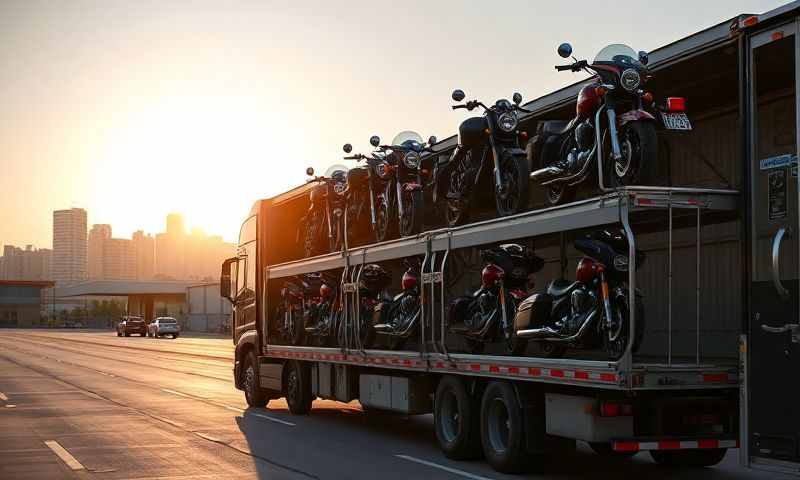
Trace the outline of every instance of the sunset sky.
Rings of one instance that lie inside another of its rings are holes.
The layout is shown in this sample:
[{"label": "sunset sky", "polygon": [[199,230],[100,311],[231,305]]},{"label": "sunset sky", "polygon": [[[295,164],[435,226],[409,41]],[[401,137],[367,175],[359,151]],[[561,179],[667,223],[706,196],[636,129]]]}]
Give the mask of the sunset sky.
[{"label": "sunset sky", "polygon": [[562,60],[554,53],[559,42],[570,41],[578,58],[591,58],[607,43],[623,43],[648,51],[741,13],[761,13],[787,2],[780,0],[684,0],[627,2],[625,9],[612,7],[616,2],[577,1],[561,2],[524,0],[500,2],[454,1],[317,1],[293,2],[251,1],[64,1],[2,0],[0,10],[0,244],[51,246],[52,210],[76,206],[88,209],[90,223],[112,223],[115,236],[129,237],[133,230],[163,231],[166,213],[183,212],[186,222],[234,242],[240,224],[255,198],[270,196],[302,182],[309,164],[321,171],[340,160],[342,143],[352,142],[357,151],[366,151],[371,133],[389,140],[399,131],[409,129],[443,138],[453,133],[466,114],[449,110],[452,88],[463,88],[469,97],[492,101],[518,91],[528,100],[580,79],[577,74],[555,72],[553,66]]}]

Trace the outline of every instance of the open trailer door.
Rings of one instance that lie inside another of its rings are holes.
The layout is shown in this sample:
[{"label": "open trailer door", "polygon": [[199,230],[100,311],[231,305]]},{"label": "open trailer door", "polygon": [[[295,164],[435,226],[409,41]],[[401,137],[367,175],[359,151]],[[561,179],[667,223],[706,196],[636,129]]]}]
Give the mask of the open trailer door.
[{"label": "open trailer door", "polygon": [[749,131],[750,144],[752,228],[751,233],[751,305],[749,331],[747,390],[749,397],[745,399],[743,451],[749,463],[796,471],[800,465],[800,303],[798,275],[800,258],[800,226],[798,222],[798,107],[796,82],[798,69],[798,23],[794,20],[763,32],[753,34],[748,41]]}]

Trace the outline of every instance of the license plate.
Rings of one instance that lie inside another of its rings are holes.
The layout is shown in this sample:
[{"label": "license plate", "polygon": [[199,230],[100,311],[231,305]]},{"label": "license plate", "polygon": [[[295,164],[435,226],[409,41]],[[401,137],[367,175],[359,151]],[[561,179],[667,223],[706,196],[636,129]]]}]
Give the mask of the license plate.
[{"label": "license plate", "polygon": [[692,127],[686,113],[679,112],[677,113],[661,113],[661,116],[663,124],[666,129],[672,130],[691,131]]}]

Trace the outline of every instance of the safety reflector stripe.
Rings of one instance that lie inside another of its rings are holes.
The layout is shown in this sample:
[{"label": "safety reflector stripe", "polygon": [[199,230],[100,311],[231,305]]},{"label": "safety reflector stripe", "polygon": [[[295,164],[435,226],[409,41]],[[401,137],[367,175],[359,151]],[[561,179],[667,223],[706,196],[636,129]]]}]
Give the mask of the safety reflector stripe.
[{"label": "safety reflector stripe", "polygon": [[679,440],[664,440],[652,442],[620,441],[616,441],[612,442],[613,451],[624,452],[652,450],[674,450],[697,449],[737,448],[740,446],[738,440],[727,440],[706,439],[702,440],[681,441]]}]

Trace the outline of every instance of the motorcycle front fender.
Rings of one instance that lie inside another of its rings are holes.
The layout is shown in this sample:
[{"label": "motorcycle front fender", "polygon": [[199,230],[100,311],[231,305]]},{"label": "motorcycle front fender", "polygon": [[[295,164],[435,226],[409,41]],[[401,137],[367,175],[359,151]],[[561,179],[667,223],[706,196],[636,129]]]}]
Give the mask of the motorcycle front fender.
[{"label": "motorcycle front fender", "polygon": [[631,122],[638,121],[655,121],[656,119],[654,116],[645,110],[641,109],[631,110],[617,116],[617,124],[621,127]]}]

